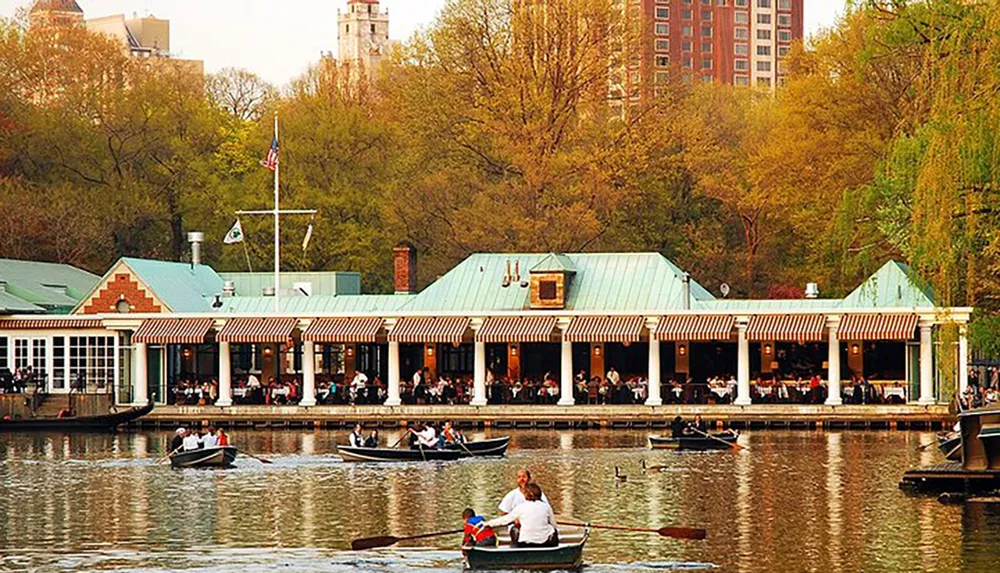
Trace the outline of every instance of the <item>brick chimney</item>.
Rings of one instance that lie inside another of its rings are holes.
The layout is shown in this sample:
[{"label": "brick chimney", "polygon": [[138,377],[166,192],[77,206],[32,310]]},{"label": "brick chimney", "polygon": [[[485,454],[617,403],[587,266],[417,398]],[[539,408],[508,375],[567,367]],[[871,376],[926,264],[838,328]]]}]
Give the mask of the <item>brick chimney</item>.
[{"label": "brick chimney", "polygon": [[416,262],[417,261],[416,248],[408,242],[402,242],[395,246],[393,250],[394,266],[394,289],[396,294],[417,294]]}]

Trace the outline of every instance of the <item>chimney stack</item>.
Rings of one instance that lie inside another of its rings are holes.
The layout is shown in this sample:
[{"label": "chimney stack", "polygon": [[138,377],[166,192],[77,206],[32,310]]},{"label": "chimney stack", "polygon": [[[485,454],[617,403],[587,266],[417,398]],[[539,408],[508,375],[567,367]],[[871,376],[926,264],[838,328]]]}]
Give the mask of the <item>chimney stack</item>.
[{"label": "chimney stack", "polygon": [[817,283],[812,283],[807,283],[805,290],[805,298],[810,299],[814,299],[818,298],[819,294],[819,288]]},{"label": "chimney stack", "polygon": [[223,284],[222,294],[226,297],[230,297],[235,296],[235,282],[231,280],[226,280]]},{"label": "chimney stack", "polygon": [[691,294],[690,275],[685,271],[681,276],[682,283],[683,287],[682,290],[682,294],[683,300],[682,301],[683,309],[688,310],[691,308]]},{"label": "chimney stack", "polygon": [[416,270],[417,258],[416,249],[410,242],[402,242],[395,246],[393,250],[394,272],[394,289],[396,294],[417,294],[417,281]]},{"label": "chimney stack", "polygon": [[201,264],[201,245],[204,241],[204,232],[189,232],[187,235],[187,239],[191,244],[192,268]]}]

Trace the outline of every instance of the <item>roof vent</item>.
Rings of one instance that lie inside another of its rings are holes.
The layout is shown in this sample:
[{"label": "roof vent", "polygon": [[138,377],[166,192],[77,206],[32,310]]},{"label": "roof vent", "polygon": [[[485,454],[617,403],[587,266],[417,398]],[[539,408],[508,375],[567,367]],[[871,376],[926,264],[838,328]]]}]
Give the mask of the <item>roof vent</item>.
[{"label": "roof vent", "polygon": [[691,282],[690,275],[686,272],[681,274],[682,288],[682,295],[683,299],[682,301],[683,309],[688,310],[691,308]]},{"label": "roof vent", "polygon": [[262,295],[266,297],[271,297],[275,296],[275,288],[272,286],[267,286],[262,289]]},{"label": "roof vent", "polygon": [[817,283],[809,282],[811,283],[807,283],[805,290],[805,298],[810,299],[817,299],[820,293],[819,288]]},{"label": "roof vent", "polygon": [[226,280],[223,284],[222,292],[223,296],[230,297],[235,296],[236,293],[235,282],[231,280]]},{"label": "roof vent", "polygon": [[201,264],[201,245],[204,241],[205,237],[203,232],[189,232],[186,237],[191,245],[192,267],[194,267]]}]

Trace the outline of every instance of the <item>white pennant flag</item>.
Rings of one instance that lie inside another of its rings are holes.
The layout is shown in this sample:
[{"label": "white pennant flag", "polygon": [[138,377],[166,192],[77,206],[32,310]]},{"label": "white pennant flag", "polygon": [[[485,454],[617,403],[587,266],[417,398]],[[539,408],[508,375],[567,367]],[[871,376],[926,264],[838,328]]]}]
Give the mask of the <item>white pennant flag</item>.
[{"label": "white pennant flag", "polygon": [[226,235],[224,239],[224,244],[232,244],[244,241],[244,235],[240,220],[238,218],[234,225]]},{"label": "white pennant flag", "polygon": [[302,243],[302,247],[303,253],[305,253],[311,239],[313,232],[313,224],[311,223],[307,226],[307,230]]}]

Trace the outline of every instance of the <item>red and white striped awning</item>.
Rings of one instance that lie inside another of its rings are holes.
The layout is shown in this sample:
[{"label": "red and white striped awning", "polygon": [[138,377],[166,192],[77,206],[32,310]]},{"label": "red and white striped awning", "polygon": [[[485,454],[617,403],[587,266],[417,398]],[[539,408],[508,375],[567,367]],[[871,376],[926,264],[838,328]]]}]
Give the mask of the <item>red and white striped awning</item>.
[{"label": "red and white striped awning", "polygon": [[289,340],[298,322],[296,318],[235,318],[228,321],[218,335],[217,340],[221,342],[240,343],[283,343]]},{"label": "red and white striped awning", "polygon": [[84,319],[48,318],[46,319],[22,319],[4,320],[0,321],[0,330],[23,330],[66,329],[99,329],[103,328],[101,319]]},{"label": "red and white striped awning", "polygon": [[838,338],[842,340],[910,340],[914,338],[918,319],[916,314],[898,314],[894,315],[872,314],[852,314],[843,316],[837,334]]},{"label": "red and white striped awning", "polygon": [[445,343],[458,344],[462,342],[465,333],[469,325],[469,319],[465,317],[402,317],[388,335],[388,340],[392,342],[409,343]]},{"label": "red and white striped awning", "polygon": [[565,340],[572,342],[611,342],[630,343],[639,341],[644,324],[644,318],[640,316],[583,316],[573,318],[568,327],[565,334]]},{"label": "red and white striped awning", "polygon": [[132,342],[150,344],[203,344],[214,323],[214,319],[209,318],[201,319],[171,319],[153,319],[145,320],[133,335]]},{"label": "red and white striped awning", "polygon": [[308,342],[331,343],[374,343],[383,326],[383,319],[376,317],[366,318],[321,318],[311,323],[303,335],[302,340]]},{"label": "red and white striped awning", "polygon": [[816,342],[824,340],[823,332],[826,319],[824,315],[757,315],[751,317],[747,330],[747,339],[757,341]]},{"label": "red and white striped awning", "polygon": [[556,318],[551,316],[507,316],[503,317],[488,317],[476,336],[476,341],[490,343],[520,343],[549,342],[556,325]]},{"label": "red and white striped awning", "polygon": [[680,315],[678,316],[666,316],[662,318],[655,332],[655,339],[663,341],[685,340],[692,341],[702,341],[729,340],[736,319],[730,315]]}]

